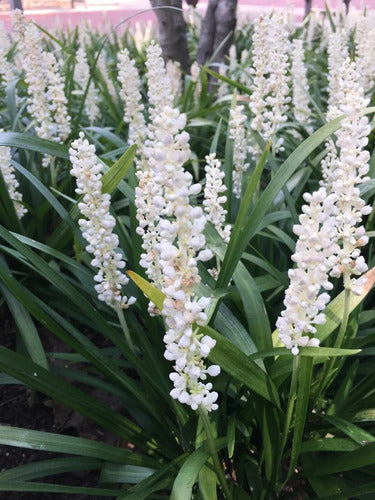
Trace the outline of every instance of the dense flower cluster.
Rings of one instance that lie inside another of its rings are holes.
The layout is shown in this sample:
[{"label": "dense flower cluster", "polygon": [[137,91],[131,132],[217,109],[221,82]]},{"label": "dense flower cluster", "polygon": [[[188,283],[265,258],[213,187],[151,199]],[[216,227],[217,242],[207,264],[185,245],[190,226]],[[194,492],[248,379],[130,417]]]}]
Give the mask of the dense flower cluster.
[{"label": "dense flower cluster", "polygon": [[375,27],[370,29],[369,17],[361,16],[356,25],[355,34],[355,46],[357,70],[361,76],[361,80],[365,93],[369,92],[374,87],[375,81],[375,63],[373,55],[375,50]]},{"label": "dense flower cluster", "polygon": [[329,35],[328,50],[328,109],[329,110],[333,107],[339,104],[338,94],[339,90],[339,82],[341,74],[341,68],[344,61],[349,55],[347,46],[348,34],[345,28],[341,27]]},{"label": "dense flower cluster", "polygon": [[253,118],[251,124],[252,129],[258,131],[265,140],[272,138],[275,150],[279,149],[283,142],[282,138],[275,140],[274,136],[280,125],[287,120],[286,113],[290,99],[289,95],[288,58],[288,49],[289,45],[288,34],[284,27],[282,16],[276,14],[272,16],[262,15],[256,19],[254,23],[253,46],[253,71],[254,79],[251,88],[252,92],[249,105]]},{"label": "dense flower cluster", "polygon": [[[23,54],[22,64],[25,72],[25,81],[28,85],[28,111],[34,118],[36,122],[35,129],[38,137],[60,142],[66,139],[70,132],[70,119],[67,109],[67,101],[64,91],[64,81],[59,72],[58,64],[54,55],[44,50],[40,42],[40,33],[34,25],[25,22],[23,15],[17,10],[12,12],[13,28]],[[43,166],[48,166],[51,158],[46,156],[43,160]]]},{"label": "dense flower cluster", "polygon": [[244,105],[237,105],[235,108],[230,110],[229,129],[229,136],[233,141],[233,172],[232,176],[233,186],[233,194],[239,199],[241,195],[243,174],[247,169],[249,165],[246,161],[248,146],[246,138],[246,127],[245,129],[246,116],[244,113]]},{"label": "dense flower cluster", "polygon": [[205,156],[206,164],[205,168],[206,176],[206,182],[204,190],[204,199],[203,204],[207,220],[212,223],[217,231],[226,243],[229,242],[231,231],[231,225],[225,225],[225,217],[227,212],[222,205],[227,201],[227,197],[223,194],[227,188],[223,183],[224,173],[220,168],[222,163],[217,159],[215,153]]},{"label": "dense flower cluster", "polygon": [[336,211],[335,207],[336,195],[327,195],[325,188],[321,188],[312,194],[304,193],[304,200],[308,203],[301,208],[303,213],[299,218],[300,224],[293,227],[293,231],[298,237],[295,254],[291,257],[298,267],[289,270],[290,285],[285,294],[284,304],[286,308],[276,322],[280,338],[285,345],[295,356],[299,351],[300,346],[319,346],[319,340],[306,334],[313,334],[317,331],[313,324],[323,324],[326,316],[322,313],[330,299],[327,292],[320,293],[321,288],[332,290],[332,285],[328,280],[328,274],[331,268],[329,260],[331,256],[337,252],[338,248],[335,242],[335,222],[334,215]]},{"label": "dense flower cluster", "polygon": [[292,44],[292,67],[291,67],[293,91],[293,112],[296,119],[298,121],[302,124],[306,124],[308,132],[312,134],[313,128],[309,126],[311,111],[309,107],[309,90],[306,72],[306,68],[304,62],[303,40],[295,39]]},{"label": "dense flower cluster", "polygon": [[[10,198],[12,199],[17,216],[21,219],[27,211],[22,204],[22,194],[18,190],[19,184],[14,174],[15,170],[11,163],[11,149],[8,147],[0,146],[0,170],[9,193]],[[3,131],[0,128],[0,135]]]},{"label": "dense flower cluster", "polygon": [[154,199],[161,215],[158,225],[159,242],[154,246],[158,253],[161,272],[161,289],[166,295],[162,312],[168,329],[164,338],[166,345],[165,358],[175,362],[175,372],[170,377],[174,384],[171,396],[195,409],[201,404],[209,411],[217,408],[216,401],[217,393],[211,391],[213,384],[204,382],[207,375],[216,375],[219,371],[218,367],[205,368],[204,359],[216,343],[210,337],[199,335],[195,330],[195,325],[203,325],[207,320],[204,310],[210,299],[202,298],[198,300],[194,297],[196,288],[200,281],[197,264],[197,260],[209,260],[213,254],[205,248],[205,239],[202,233],[206,220],[202,208],[190,206],[189,195],[198,193],[200,185],[192,184],[192,175],[183,169],[183,165],[189,156],[188,134],[182,130],[187,119],[175,109],[166,107],[160,117],[156,118],[154,123],[157,139],[150,151],[151,168],[155,177],[155,183],[160,185],[159,196]]},{"label": "dense flower cluster", "polygon": [[183,86],[181,66],[180,63],[172,60],[168,60],[166,66],[166,72],[170,82],[171,89],[174,99],[176,99],[181,96]]},{"label": "dense flower cluster", "polygon": [[99,56],[97,63],[97,67],[99,70],[102,76],[107,88],[109,94],[114,102],[118,101],[117,100],[117,95],[116,90],[112,81],[108,73],[107,62],[106,54],[104,50],[102,50]]},{"label": "dense flower cluster", "polygon": [[88,87],[85,102],[85,111],[92,125],[100,116],[100,111],[98,105],[98,92],[92,80],[89,84],[90,73],[90,69],[87,58],[84,44],[81,43],[76,53],[76,63],[74,71],[74,76],[75,82],[80,86],[80,90],[74,92],[77,94],[79,93],[83,95],[88,85]]},{"label": "dense flower cluster", "polygon": [[118,55],[118,80],[120,84],[120,95],[125,104],[124,113],[124,121],[129,123],[129,128],[128,139],[130,144],[136,144],[138,147],[138,155],[142,157],[142,145],[147,133],[147,129],[143,112],[144,106],[141,102],[142,97],[140,90],[140,78],[134,60],[131,60],[127,49],[122,49]]},{"label": "dense flower cluster", "polygon": [[71,132],[70,119],[67,108],[67,100],[64,89],[64,80],[59,71],[59,67],[55,57],[52,53],[46,53],[45,55],[47,70],[48,87],[47,88],[47,98],[50,103],[49,108],[52,113],[56,128],[55,133],[61,142],[65,141]]},{"label": "dense flower cluster", "polygon": [[161,56],[162,52],[160,46],[153,41],[152,41],[148,47],[146,52],[147,56],[146,62],[148,87],[148,98],[150,106],[150,120],[152,124],[154,120],[158,115],[165,106],[173,107],[173,102],[174,98],[171,87],[170,81],[166,71],[163,59]]},{"label": "dense flower cluster", "polygon": [[125,266],[122,254],[117,250],[119,243],[117,235],[112,232],[115,225],[115,219],[110,213],[110,195],[102,192],[101,174],[102,168],[95,154],[95,147],[86,140],[82,131],[79,138],[72,143],[69,152],[72,165],[71,173],[77,180],[76,193],[84,196],[78,206],[80,211],[86,218],[78,220],[83,236],[89,242],[85,249],[94,256],[91,265],[100,269],[94,279],[97,283],[95,287],[99,299],[112,307],[127,308],[135,302],[135,298],[122,295],[122,286],[127,284],[129,280],[121,271]]},{"label": "dense flower cluster", "polygon": [[367,265],[359,249],[369,241],[363,226],[359,226],[364,215],[368,215],[372,211],[360,197],[359,185],[369,179],[366,175],[369,170],[369,153],[363,149],[368,143],[367,137],[371,130],[368,118],[362,114],[369,102],[365,97],[355,63],[346,58],[342,66],[337,79],[336,107],[333,103],[330,112],[332,116],[344,114],[340,129],[336,132],[337,138],[336,147],[332,140],[328,143],[329,159],[322,162],[324,167],[322,187],[311,195],[307,193],[303,197],[309,204],[302,207],[303,213],[300,217],[300,225],[294,226],[294,231],[298,236],[296,251],[292,258],[297,264],[297,268],[289,270],[290,285],[286,293],[284,303],[286,307],[277,321],[281,341],[297,355],[299,351],[299,346],[318,345],[317,339],[308,337],[316,332],[314,325],[326,322],[323,311],[330,299],[326,292],[320,293],[321,288],[327,291],[333,287],[328,280],[329,276],[336,277],[343,275],[345,288],[356,294],[362,294],[363,279],[352,278],[367,271]]},{"label": "dense flower cluster", "polygon": [[4,81],[5,85],[8,85],[15,77],[12,65],[7,59],[7,54],[11,48],[11,44],[7,34],[5,30],[4,24],[0,21],[0,80]]},{"label": "dense flower cluster", "polygon": [[[369,180],[368,176],[370,153],[363,149],[368,143],[367,137],[371,130],[368,118],[362,114],[369,102],[365,97],[359,74],[356,69],[356,64],[348,59],[342,65],[337,96],[338,106],[338,114],[345,114],[345,118],[342,120],[340,129],[336,132],[337,138],[336,144],[339,152],[330,163],[330,191],[337,196],[336,206],[338,210],[336,217],[336,224],[339,244],[341,248],[337,254],[331,258],[332,268],[331,276],[337,277],[343,274],[347,276],[361,274],[367,270],[367,265],[359,249],[368,242],[364,227],[360,225],[363,216],[371,213],[371,207],[366,205],[360,196],[359,185]],[[353,279],[344,285],[351,290],[355,293],[360,294],[362,281]]]}]

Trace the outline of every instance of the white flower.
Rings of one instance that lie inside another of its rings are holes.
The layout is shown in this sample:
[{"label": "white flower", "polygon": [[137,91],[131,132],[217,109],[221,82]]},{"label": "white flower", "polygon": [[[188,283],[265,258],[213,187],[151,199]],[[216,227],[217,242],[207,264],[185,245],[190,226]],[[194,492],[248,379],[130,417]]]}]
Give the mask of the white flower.
[{"label": "white flower", "polygon": [[[303,124],[309,125],[310,121],[310,117],[311,111],[309,107],[309,90],[304,61],[304,57],[303,44],[302,40],[295,39],[292,44],[292,68],[291,68],[293,88],[293,112],[296,120]],[[313,132],[312,126],[307,126],[306,128],[309,133]]]},{"label": "white flower", "polygon": [[107,66],[107,61],[106,54],[104,50],[102,50],[99,56],[97,63],[97,67],[99,70],[106,84],[109,93],[113,101],[116,102],[117,100],[117,94],[113,83],[110,77],[109,76]]},{"label": "white flower", "polygon": [[[207,336],[203,336],[196,331],[196,325],[204,325],[207,320],[204,309],[207,305],[207,299],[196,299],[196,288],[200,281],[198,269],[198,260],[209,260],[213,254],[206,248],[203,233],[206,219],[201,208],[190,206],[189,196],[199,192],[200,187],[192,183],[192,175],[183,168],[184,163],[190,158],[189,136],[183,129],[186,123],[186,117],[177,110],[165,105],[154,118],[145,150],[148,169],[138,173],[139,182],[136,193],[136,205],[138,210],[139,232],[143,239],[142,247],[144,251],[140,263],[146,270],[147,277],[166,295],[162,312],[167,329],[164,339],[166,345],[165,358],[174,362],[174,372],[170,377],[174,384],[171,396],[195,409],[201,404],[209,411],[217,408],[217,393],[212,391],[212,384],[205,382],[207,374],[216,375],[219,368],[206,369],[205,360],[215,343]],[[155,313],[154,304],[150,304],[151,311]]]},{"label": "white flower", "polygon": [[[265,140],[273,139],[275,151],[279,150],[283,142],[282,137],[275,141],[274,137],[280,125],[287,120],[286,113],[290,99],[288,96],[289,92],[288,62],[288,51],[289,45],[288,34],[284,27],[284,23],[281,15],[262,15],[257,18],[254,23],[253,46],[253,69],[254,79],[251,88],[252,92],[249,105],[253,118],[251,124],[252,129],[258,131]],[[259,149],[255,146],[253,152],[256,156],[259,152]]]},{"label": "white flower", "polygon": [[49,108],[52,113],[56,126],[56,134],[62,143],[69,135],[71,131],[70,120],[70,116],[68,115],[67,104],[67,100],[64,89],[64,79],[60,74],[58,64],[55,57],[51,52],[45,53],[47,76],[48,87],[47,92],[47,98],[50,103]]},{"label": "white flower", "polygon": [[[35,130],[38,137],[58,142],[65,140],[70,132],[70,118],[67,111],[67,101],[64,91],[64,81],[59,72],[58,64],[53,54],[45,51],[40,41],[40,33],[34,25],[25,23],[23,15],[16,11],[13,15],[13,27],[23,56],[22,61],[25,72],[25,81],[28,85],[28,111],[36,121]],[[43,166],[48,166],[52,158],[48,156],[43,159]]]},{"label": "white flower", "polygon": [[80,219],[79,223],[83,236],[89,242],[85,249],[94,256],[91,264],[99,269],[98,273],[94,278],[97,283],[95,287],[99,299],[112,307],[127,308],[135,302],[135,298],[122,295],[122,286],[127,284],[129,280],[126,275],[121,272],[125,265],[122,254],[116,251],[119,243],[117,235],[112,232],[115,225],[115,219],[110,213],[110,195],[102,192],[101,174],[102,168],[95,154],[95,147],[86,140],[82,131],[79,138],[72,143],[69,152],[72,165],[71,174],[77,178],[77,184],[76,193],[84,196],[78,207],[85,219]]},{"label": "white flower", "polygon": [[[342,274],[347,277],[361,274],[367,270],[367,266],[360,254],[360,247],[366,245],[368,241],[364,228],[361,224],[363,216],[371,213],[371,207],[366,205],[360,196],[359,185],[369,180],[368,176],[370,153],[364,149],[368,142],[367,137],[371,130],[368,118],[362,115],[370,100],[364,97],[364,92],[360,79],[361,75],[357,72],[356,63],[346,59],[343,64],[338,78],[337,107],[336,113],[347,115],[342,121],[340,129],[336,132],[337,140],[336,144],[338,150],[336,155],[332,152],[332,157],[327,166],[327,186],[337,197],[336,205],[337,209],[336,226],[338,242],[341,247],[337,253],[331,257],[332,270],[331,275],[337,277]],[[349,281],[344,283],[346,287],[357,293],[362,293],[355,278]]]},{"label": "white flower", "polygon": [[0,20],[0,81],[4,82],[5,86],[9,84],[15,77],[15,74],[11,63],[7,59],[7,55],[11,47],[10,40],[5,29],[4,23]]},{"label": "white flower", "polygon": [[191,81],[195,83],[194,94],[194,99],[195,103],[198,103],[201,94],[202,88],[200,76],[200,68],[199,64],[195,61],[191,66]]},{"label": "white flower", "polygon": [[129,143],[138,145],[138,156],[142,158],[143,152],[143,143],[147,134],[147,130],[143,113],[144,106],[141,102],[142,98],[140,90],[140,78],[134,60],[130,60],[128,49],[122,49],[118,55],[118,80],[121,86],[120,95],[125,104],[124,113],[124,119],[129,125]]},{"label": "white flower", "polygon": [[276,322],[280,338],[286,347],[291,350],[294,355],[298,354],[300,346],[319,346],[319,340],[311,336],[317,331],[313,324],[323,324],[326,316],[322,313],[330,299],[328,293],[320,291],[323,289],[327,291],[332,290],[332,285],[327,278],[331,269],[330,258],[338,249],[336,242],[335,215],[337,211],[335,204],[337,198],[334,194],[328,195],[325,188],[321,188],[312,194],[304,193],[304,199],[308,203],[301,208],[303,213],[299,218],[300,225],[294,226],[293,231],[298,237],[295,252],[291,259],[298,265],[293,269],[289,270],[290,285],[285,294],[284,304],[286,308]]},{"label": "white flower", "polygon": [[[74,80],[79,85],[80,89],[79,93],[84,94],[90,77],[90,66],[89,66],[85,50],[84,45],[80,45],[76,54],[76,64],[74,70]],[[91,79],[87,92],[85,102],[85,111],[89,119],[91,126],[100,116],[100,111],[97,103],[99,100],[98,92],[92,80]]]},{"label": "white flower", "polygon": [[180,63],[172,60],[168,60],[166,64],[166,72],[170,81],[171,89],[174,99],[176,99],[180,97],[182,93],[183,86],[181,66]]},{"label": "white flower", "polygon": [[[13,202],[15,210],[19,219],[21,219],[27,211],[22,204],[22,194],[16,189],[20,186],[14,174],[15,170],[11,163],[11,148],[4,146],[0,146],[0,169],[5,183],[8,189],[9,195]],[[3,131],[0,128],[0,135]]]},{"label": "white flower", "polygon": [[361,80],[365,93],[369,92],[374,87],[375,79],[375,64],[373,55],[375,50],[375,27],[371,28],[369,17],[361,16],[357,22],[355,29],[355,46],[357,70],[361,76]]},{"label": "white flower", "polygon": [[230,238],[231,229],[230,225],[225,225],[225,217],[227,212],[221,205],[226,202],[227,198],[222,194],[226,191],[226,187],[223,183],[224,173],[220,168],[222,163],[217,159],[215,154],[206,155],[206,164],[205,168],[206,176],[206,182],[204,190],[204,197],[203,204],[207,220],[211,222],[217,231],[223,239],[225,243],[228,243]]},{"label": "white flower", "polygon": [[329,35],[328,48],[328,71],[329,69],[328,78],[328,112],[333,107],[339,104],[340,100],[338,96],[339,88],[339,81],[341,73],[341,68],[343,63],[349,54],[347,44],[348,34],[345,28],[340,27],[334,32]]},{"label": "white flower", "polygon": [[230,110],[229,129],[229,136],[233,141],[233,172],[232,176],[233,184],[233,194],[239,199],[241,195],[243,172],[246,171],[249,165],[246,161],[248,147],[246,139],[246,128],[245,130],[246,115],[243,113],[244,109],[244,105],[237,105],[235,108]]},{"label": "white flower", "polygon": [[161,56],[161,47],[152,40],[150,44],[147,48],[146,54],[147,56],[146,62],[148,86],[148,98],[150,105],[150,119],[152,123],[165,106],[173,107],[173,101],[174,97],[172,91],[170,81],[165,68],[164,62]]}]

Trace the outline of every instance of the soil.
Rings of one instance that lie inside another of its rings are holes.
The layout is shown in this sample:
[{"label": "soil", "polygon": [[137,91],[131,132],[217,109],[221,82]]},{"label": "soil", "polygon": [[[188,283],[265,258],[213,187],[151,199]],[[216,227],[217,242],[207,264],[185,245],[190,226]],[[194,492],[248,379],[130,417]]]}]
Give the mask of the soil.
[{"label": "soil", "polygon": [[[98,427],[86,418],[42,394],[33,391],[21,385],[0,385],[0,424],[9,426],[81,437],[99,441],[116,446],[124,446],[116,436]],[[0,472],[21,465],[51,458],[61,458],[68,455],[57,453],[0,445]],[[47,477],[35,481],[41,481],[56,484],[94,488],[98,485],[99,471],[76,471]],[[114,498],[94,495],[8,492],[0,492],[0,500],[79,500],[83,499],[94,500],[99,499],[104,500]],[[11,349],[15,349],[16,332],[12,324],[7,318],[7,312],[3,309],[0,313],[0,323],[2,327],[2,333],[1,344]],[[42,341],[47,351],[66,351],[66,346],[42,330],[41,335]],[[108,399],[108,395],[92,389],[85,388],[86,393],[90,391],[92,395],[114,409],[119,410],[117,401]]]}]

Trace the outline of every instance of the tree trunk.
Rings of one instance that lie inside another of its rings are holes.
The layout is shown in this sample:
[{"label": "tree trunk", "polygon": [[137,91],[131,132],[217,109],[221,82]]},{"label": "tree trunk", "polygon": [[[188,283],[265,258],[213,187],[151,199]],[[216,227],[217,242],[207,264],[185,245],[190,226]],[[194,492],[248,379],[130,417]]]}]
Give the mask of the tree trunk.
[{"label": "tree trunk", "polygon": [[312,6],[312,0],[305,0],[305,13],[304,17],[306,18],[309,14],[311,10]]},{"label": "tree trunk", "polygon": [[[164,61],[171,59],[180,63],[182,68],[186,73],[190,73],[190,69],[191,63],[188,50],[186,31],[186,23],[183,17],[182,8],[182,0],[150,0],[152,7],[175,7],[174,9],[163,8],[154,10],[158,20],[159,30],[159,38],[163,53]],[[176,7],[181,10],[175,10]]]},{"label": "tree trunk", "polygon": [[212,57],[212,62],[217,63],[223,63],[232,43],[236,22],[236,16],[237,0],[209,0],[209,2],[204,20],[203,20],[197,55],[197,62],[204,65],[208,59]]},{"label": "tree trunk", "polygon": [[22,11],[23,11],[22,0],[9,0],[10,8],[11,10],[20,9]]}]

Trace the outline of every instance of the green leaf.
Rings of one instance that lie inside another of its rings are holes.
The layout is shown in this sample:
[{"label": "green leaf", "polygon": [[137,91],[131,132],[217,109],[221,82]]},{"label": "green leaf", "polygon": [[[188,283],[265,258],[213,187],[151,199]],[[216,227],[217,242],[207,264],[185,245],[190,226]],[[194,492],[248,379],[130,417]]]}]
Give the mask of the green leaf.
[{"label": "green leaf", "polygon": [[308,407],[313,367],[313,359],[309,357],[303,357],[299,360],[298,373],[298,382],[295,413],[295,420],[291,453],[288,477],[289,479],[294,473],[300,452]]},{"label": "green leaf", "polygon": [[350,498],[365,498],[365,495],[369,495],[375,493],[375,482],[362,485],[358,485],[352,488],[343,489],[341,493],[336,495],[331,495],[323,497],[318,497],[322,500],[346,500]]},{"label": "green leaf", "polygon": [[107,444],[83,438],[38,431],[0,425],[0,444],[5,445],[19,447],[30,449],[72,454],[76,455],[125,464],[137,465],[142,466],[157,467],[157,462],[153,459],[122,448],[117,448]]},{"label": "green leaf", "polygon": [[38,179],[28,170],[13,160],[12,159],[12,163],[17,170],[37,189],[48,202],[56,211],[64,222],[79,241],[84,242],[81,232],[78,226],[74,221],[68,212],[64,207],[44,184]]},{"label": "green leaf", "polygon": [[207,326],[200,327],[200,332],[208,335],[216,341],[216,345],[210,352],[209,358],[213,363],[217,364],[227,373],[244,385],[278,407],[280,405],[277,391],[270,377],[253,361],[229,341],[213,329]]},{"label": "green leaf", "polygon": [[306,468],[303,472],[303,476],[312,476],[329,475],[368,466],[375,464],[375,444],[373,441],[372,443],[362,446],[353,451],[343,453],[339,454],[335,454],[334,460],[332,460],[332,456],[326,457],[319,457],[319,460],[310,467]]},{"label": "green leaf", "polygon": [[55,493],[74,494],[100,496],[118,496],[120,490],[114,489],[79,487],[69,486],[65,485],[51,484],[32,482],[5,481],[0,483],[0,491],[11,491]]},{"label": "green leaf", "polygon": [[156,306],[160,311],[163,309],[163,303],[165,298],[165,294],[159,290],[142,277],[133,271],[130,270],[126,272],[132,280],[143,292]]},{"label": "green leaf", "polygon": [[115,190],[119,183],[127,173],[135,157],[137,150],[137,145],[132,145],[110,168],[103,176],[101,180],[102,182],[102,193],[111,193]]},{"label": "green leaf", "polygon": [[191,453],[182,466],[174,482],[170,500],[191,500],[192,496],[192,489],[197,480],[199,472],[202,468],[210,456],[210,452],[203,446]]},{"label": "green leaf", "polygon": [[28,312],[23,306],[8,290],[0,281],[0,290],[6,301],[15,322],[21,335],[22,339],[31,358],[34,362],[46,369],[48,369],[48,362],[37,330]]},{"label": "green leaf", "polygon": [[375,441],[375,437],[371,434],[352,423],[337,416],[327,415],[322,415],[323,419],[333,425],[338,429],[343,432],[355,442],[361,445],[369,443]]},{"label": "green leaf", "polygon": [[4,471],[0,473],[0,483],[4,481],[27,481],[61,473],[76,471],[86,471],[97,469],[101,469],[103,462],[101,459],[93,458],[84,458],[82,456],[78,457],[57,458],[33,462],[18,466]]},{"label": "green leaf", "polygon": [[0,370],[10,375],[33,388],[63,403],[102,426],[121,436],[125,439],[144,449],[146,447],[147,437],[142,429],[126,418],[107,407],[82,391],[72,386],[62,378],[48,371],[24,357],[4,347],[0,347]]},{"label": "green leaf", "polygon": [[321,438],[319,439],[313,439],[302,443],[300,451],[301,454],[306,453],[329,452],[343,452],[352,451],[360,447],[360,446],[351,439],[343,438]]},{"label": "green leaf", "polygon": [[156,472],[154,467],[152,468],[126,464],[127,465],[120,464],[106,463],[102,469],[100,477],[100,483],[120,483],[137,484],[143,480],[149,477]]},{"label": "green leaf", "polygon": [[232,86],[242,91],[247,94],[249,94],[250,90],[245,86],[238,82],[216,72],[205,66],[201,66],[201,70],[205,71],[206,72],[212,76],[225,83],[227,83]]},{"label": "green leaf", "polygon": [[25,149],[38,152],[46,155],[50,155],[65,159],[69,159],[69,149],[67,145],[58,144],[55,142],[29,135],[25,133],[9,132],[0,134],[0,146],[7,146]]}]

